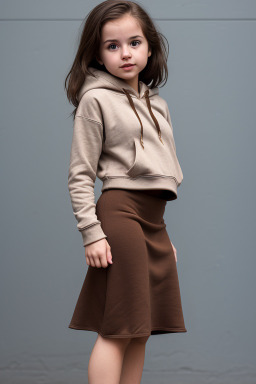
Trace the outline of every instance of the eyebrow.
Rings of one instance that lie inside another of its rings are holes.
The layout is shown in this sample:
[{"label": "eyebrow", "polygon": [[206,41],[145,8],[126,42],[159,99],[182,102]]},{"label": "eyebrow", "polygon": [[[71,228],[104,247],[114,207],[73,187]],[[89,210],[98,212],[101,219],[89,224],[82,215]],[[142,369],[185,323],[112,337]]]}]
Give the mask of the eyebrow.
[{"label": "eyebrow", "polygon": [[[107,43],[108,42],[118,42],[118,40],[116,39],[110,39],[106,40],[103,44]],[[133,39],[138,37],[143,38],[142,36],[138,35],[134,36],[133,36],[129,38],[130,39],[128,40]]]}]

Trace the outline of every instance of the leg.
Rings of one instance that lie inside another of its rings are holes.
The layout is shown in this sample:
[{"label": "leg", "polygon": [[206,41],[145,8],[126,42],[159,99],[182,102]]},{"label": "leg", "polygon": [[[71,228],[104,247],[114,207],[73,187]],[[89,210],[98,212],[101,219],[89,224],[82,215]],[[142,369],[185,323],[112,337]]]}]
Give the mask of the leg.
[{"label": "leg", "polygon": [[89,362],[88,369],[88,380],[89,384],[119,384],[122,367],[123,359],[125,351],[131,339],[129,338],[105,338],[98,334],[98,336],[92,351]]},{"label": "leg", "polygon": [[120,383],[118,384],[140,384],[143,370],[145,354],[145,346],[147,341],[149,337],[139,337],[137,338],[132,338],[129,344],[126,349],[124,357],[122,370],[121,374]]}]

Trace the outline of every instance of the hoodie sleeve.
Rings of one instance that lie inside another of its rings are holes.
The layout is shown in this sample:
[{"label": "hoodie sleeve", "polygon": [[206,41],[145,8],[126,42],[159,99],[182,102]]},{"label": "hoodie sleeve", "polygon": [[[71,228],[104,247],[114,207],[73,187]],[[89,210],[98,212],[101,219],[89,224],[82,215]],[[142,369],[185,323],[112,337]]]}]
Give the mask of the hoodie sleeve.
[{"label": "hoodie sleeve", "polygon": [[170,113],[167,102],[166,101],[167,115],[167,120],[171,128],[172,134],[172,140],[175,151],[176,153],[176,147],[174,138],[173,129],[171,118]]},{"label": "hoodie sleeve", "polygon": [[107,237],[102,229],[101,224],[96,215],[96,209],[94,189],[99,158],[101,154],[103,138],[103,126],[99,119],[95,120],[95,116],[89,116],[90,109],[93,108],[93,103],[88,103],[89,109],[83,104],[83,108],[79,105],[74,122],[73,131],[68,178],[68,187],[74,215],[78,223],[76,228],[81,232],[84,246],[96,241]]}]

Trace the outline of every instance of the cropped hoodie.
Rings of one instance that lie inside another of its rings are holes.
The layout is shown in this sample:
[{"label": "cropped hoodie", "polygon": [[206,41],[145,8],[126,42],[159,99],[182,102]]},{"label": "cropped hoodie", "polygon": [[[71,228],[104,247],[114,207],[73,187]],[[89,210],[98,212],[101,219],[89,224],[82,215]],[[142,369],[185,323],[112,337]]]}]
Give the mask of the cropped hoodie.
[{"label": "cropped hoodie", "polygon": [[107,237],[96,214],[96,207],[94,189],[96,176],[103,182],[101,191],[113,188],[140,190],[158,189],[167,191],[166,200],[173,200],[177,198],[177,189],[183,179],[183,174],[177,157],[172,125],[167,102],[159,95],[159,87],[151,89],[143,82],[139,80],[139,94],[123,80],[104,71],[89,67],[91,75],[87,75],[78,95],[79,104],[77,108],[74,121],[68,178],[68,187],[74,215],[77,221],[77,228],[81,232],[84,246],[101,239]]}]

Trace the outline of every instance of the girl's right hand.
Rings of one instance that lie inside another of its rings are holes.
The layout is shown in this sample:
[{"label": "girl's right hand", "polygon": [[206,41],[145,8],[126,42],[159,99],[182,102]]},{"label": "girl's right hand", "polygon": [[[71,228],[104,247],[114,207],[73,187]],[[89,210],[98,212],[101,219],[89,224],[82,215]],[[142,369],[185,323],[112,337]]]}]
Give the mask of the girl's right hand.
[{"label": "girl's right hand", "polygon": [[106,238],[104,238],[99,240],[85,246],[85,251],[86,263],[91,266],[99,268],[103,267],[104,268],[108,267],[108,263],[109,263],[113,264],[111,250],[111,248]]}]

